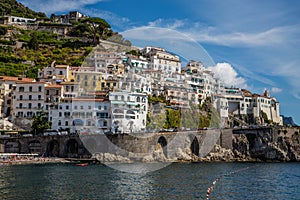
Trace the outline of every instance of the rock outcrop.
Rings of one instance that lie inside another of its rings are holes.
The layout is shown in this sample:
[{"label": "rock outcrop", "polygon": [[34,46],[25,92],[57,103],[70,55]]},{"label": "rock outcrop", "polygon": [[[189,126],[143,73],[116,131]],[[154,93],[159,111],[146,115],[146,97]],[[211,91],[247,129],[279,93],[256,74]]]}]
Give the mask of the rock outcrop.
[{"label": "rock outcrop", "polygon": [[245,135],[241,134],[233,136],[233,152],[235,156],[236,160],[241,161],[286,161],[284,162],[291,161],[300,161],[300,136],[297,131],[289,134],[285,133],[281,135],[279,130],[279,134],[270,133],[260,134],[255,134],[257,135],[251,134]]},{"label": "rock outcrop", "polygon": [[119,155],[108,153],[97,153],[94,155],[96,159],[102,163],[119,162],[130,162],[131,160],[129,158]]}]

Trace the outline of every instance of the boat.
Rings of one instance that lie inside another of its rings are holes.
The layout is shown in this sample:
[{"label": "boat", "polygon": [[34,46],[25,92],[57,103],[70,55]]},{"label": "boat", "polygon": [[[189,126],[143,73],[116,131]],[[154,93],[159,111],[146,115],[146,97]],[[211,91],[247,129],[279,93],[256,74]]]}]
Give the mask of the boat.
[{"label": "boat", "polygon": [[76,164],[76,166],[88,166],[90,164],[88,163],[80,163]]}]

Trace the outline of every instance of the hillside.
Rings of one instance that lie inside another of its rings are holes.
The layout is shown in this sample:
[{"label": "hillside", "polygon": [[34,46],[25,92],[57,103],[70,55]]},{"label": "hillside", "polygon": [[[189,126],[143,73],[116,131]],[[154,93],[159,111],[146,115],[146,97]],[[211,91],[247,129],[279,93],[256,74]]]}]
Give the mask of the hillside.
[{"label": "hillside", "polygon": [[47,17],[45,13],[40,12],[36,12],[27,7],[20,3],[15,0],[0,0],[0,12],[1,16],[6,15],[11,15],[20,17],[31,18],[39,18],[37,19],[46,18],[47,20]]},{"label": "hillside", "polygon": [[[2,17],[7,14],[18,16],[43,19],[41,22],[37,21],[34,25],[30,24],[26,25],[10,24],[0,24],[0,75],[11,76],[23,76],[32,78],[36,78],[38,69],[41,69],[48,66],[54,61],[58,64],[64,64],[74,66],[80,66],[85,58],[92,50],[93,46],[99,44],[100,39],[105,40],[112,40],[129,46],[132,44],[128,41],[123,39],[122,35],[112,31],[110,25],[103,19],[95,17],[96,18],[86,18],[71,24],[67,24],[52,22],[48,19],[44,13],[36,12],[15,1],[0,0],[0,2],[2,13]],[[66,33],[57,32],[58,27],[63,27]]]}]

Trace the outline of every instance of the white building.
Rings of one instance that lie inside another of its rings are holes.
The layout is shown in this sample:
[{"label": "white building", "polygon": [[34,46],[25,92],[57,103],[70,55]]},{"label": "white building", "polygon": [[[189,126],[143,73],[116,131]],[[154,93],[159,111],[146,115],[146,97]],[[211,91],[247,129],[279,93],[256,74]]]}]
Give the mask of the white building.
[{"label": "white building", "polygon": [[71,98],[63,99],[61,103],[58,105],[58,109],[53,109],[49,111],[49,119],[53,123],[51,128],[55,130],[60,129],[69,129],[73,133],[77,131],[82,133],[86,132],[97,133],[103,133],[107,131],[110,131],[111,127],[110,112],[110,102],[107,100],[98,98],[86,97],[80,97],[76,98]]},{"label": "white building", "polygon": [[26,81],[30,82],[34,81],[34,79],[28,78],[15,77],[5,76],[0,76],[0,94],[1,98],[0,103],[0,117],[7,117],[11,114],[12,106],[11,108],[12,101],[13,91],[16,85],[16,82],[19,81]]},{"label": "white building", "polygon": [[212,95],[212,99],[213,105],[216,109],[219,114],[220,118],[228,118],[228,107],[229,109],[228,101],[224,96],[216,94],[217,95]]},{"label": "white building", "polygon": [[13,121],[17,124],[21,126],[23,125],[22,120],[26,119],[30,121],[26,121],[32,123],[33,117],[37,115],[43,111],[44,107],[44,88],[46,84],[47,83],[41,82],[31,82],[20,81],[16,82],[16,87],[13,93],[12,106],[12,114],[11,116]]},{"label": "white building", "polygon": [[95,51],[93,57],[89,59],[92,59],[90,60],[95,62],[94,63],[95,71],[104,73],[108,73],[108,66],[110,65],[114,66],[115,65],[122,64],[123,62],[121,55],[117,53],[113,52],[109,52]]},{"label": "white building", "polygon": [[69,79],[69,73],[70,69],[69,65],[55,65],[53,62],[52,65],[48,67],[45,67],[45,68],[38,71],[38,78],[41,79],[46,79],[50,80],[51,79],[56,80],[53,82],[61,82],[68,81]]},{"label": "white building", "polygon": [[172,53],[166,51],[165,49],[156,47],[145,47],[145,48],[141,50],[142,54],[147,57],[148,57],[153,67],[151,67],[155,70],[162,70],[163,73],[171,75],[173,73],[180,73],[181,71],[181,62],[180,57]]},{"label": "white building", "polygon": [[111,103],[111,112],[112,128],[112,132],[117,133],[119,132],[124,133],[137,133],[142,132],[146,130],[146,123],[148,108],[148,100],[147,95],[139,93],[117,92],[111,92],[109,95],[109,99]]}]

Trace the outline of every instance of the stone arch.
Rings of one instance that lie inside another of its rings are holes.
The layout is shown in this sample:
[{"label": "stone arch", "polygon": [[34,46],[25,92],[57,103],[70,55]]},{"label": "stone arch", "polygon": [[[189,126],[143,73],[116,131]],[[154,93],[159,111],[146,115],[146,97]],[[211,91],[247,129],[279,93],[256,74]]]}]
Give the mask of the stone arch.
[{"label": "stone arch", "polygon": [[35,153],[42,154],[42,146],[40,141],[38,140],[33,140],[28,143],[29,152],[31,153]]},{"label": "stone arch", "polygon": [[54,157],[58,157],[59,155],[60,149],[59,142],[56,140],[52,140],[48,142],[47,145],[47,156]]},{"label": "stone arch", "polygon": [[160,136],[157,142],[157,144],[159,144],[163,151],[164,156],[167,158],[168,153],[167,150],[167,143],[168,145],[167,140],[164,136]]},{"label": "stone arch", "polygon": [[66,143],[65,147],[65,151],[67,155],[76,155],[77,157],[79,149],[79,144],[76,139],[69,139]]},{"label": "stone arch", "polygon": [[8,153],[20,153],[21,147],[21,146],[20,142],[16,141],[15,142],[13,141],[8,141],[7,143],[6,141],[4,148],[5,148],[5,152]]},{"label": "stone arch", "polygon": [[192,153],[193,154],[197,156],[199,156],[199,151],[200,147],[199,142],[196,136],[192,135],[190,135],[190,149]]}]

